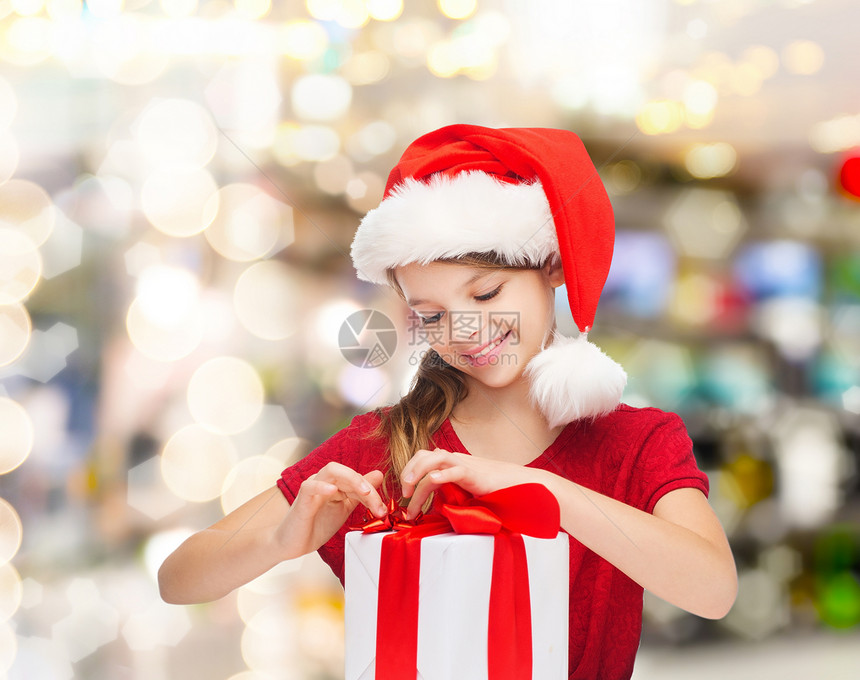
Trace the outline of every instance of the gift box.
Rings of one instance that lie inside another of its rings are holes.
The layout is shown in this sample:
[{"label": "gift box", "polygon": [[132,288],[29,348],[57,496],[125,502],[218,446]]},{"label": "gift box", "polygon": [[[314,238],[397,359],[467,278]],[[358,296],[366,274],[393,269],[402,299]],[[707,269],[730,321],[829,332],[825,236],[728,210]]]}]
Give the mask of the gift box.
[{"label": "gift box", "polygon": [[[491,680],[488,659],[491,583],[494,577],[494,557],[497,547],[494,535],[446,533],[420,538],[420,565],[417,576],[418,590],[416,675],[417,680],[449,680],[456,677],[474,680]],[[569,567],[568,535],[561,531],[556,538],[521,537],[525,548],[530,614],[531,675],[508,675],[504,677],[530,677],[536,680],[566,679],[568,675]],[[370,533],[351,531],[345,537],[345,590],[346,680],[374,680],[376,676],[376,654],[380,564],[382,560],[382,542],[394,532]],[[408,611],[397,615],[408,616]]]}]

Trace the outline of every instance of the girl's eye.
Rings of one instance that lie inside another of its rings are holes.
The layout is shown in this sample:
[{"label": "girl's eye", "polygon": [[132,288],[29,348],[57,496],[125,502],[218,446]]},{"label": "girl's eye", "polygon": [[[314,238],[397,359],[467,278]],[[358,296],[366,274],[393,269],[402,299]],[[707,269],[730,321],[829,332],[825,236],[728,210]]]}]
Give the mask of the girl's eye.
[{"label": "girl's eye", "polygon": [[[483,295],[475,296],[475,299],[479,301],[488,301],[498,295],[502,287],[501,285],[492,291]],[[441,319],[443,312],[441,312],[429,317],[423,317],[418,315],[422,325],[427,325],[436,322]]]},{"label": "girl's eye", "polygon": [[430,317],[425,317],[418,315],[422,325],[427,325],[435,322],[439,320],[442,315],[442,311]]},{"label": "girl's eye", "polygon": [[481,301],[486,301],[498,295],[501,290],[502,286],[501,285],[492,291],[483,295],[478,296],[474,299]]}]

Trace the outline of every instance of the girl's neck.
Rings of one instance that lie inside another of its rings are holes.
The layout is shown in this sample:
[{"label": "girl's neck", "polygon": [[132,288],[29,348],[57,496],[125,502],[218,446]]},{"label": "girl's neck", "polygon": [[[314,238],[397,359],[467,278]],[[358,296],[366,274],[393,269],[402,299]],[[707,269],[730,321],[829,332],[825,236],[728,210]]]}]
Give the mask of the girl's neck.
[{"label": "girl's neck", "polygon": [[455,406],[451,415],[452,419],[468,426],[503,426],[510,423],[516,423],[530,430],[551,430],[543,415],[530,401],[528,395],[529,385],[526,379],[502,388],[492,388],[475,381],[470,381],[468,396]]},{"label": "girl's neck", "polygon": [[503,390],[493,390],[483,385],[478,385],[471,390],[468,397],[456,406],[451,415],[451,423],[461,442],[472,455],[506,461],[524,465],[538,458],[560,435],[563,427],[550,428],[544,416],[528,402],[527,390],[522,394],[512,393],[509,387]]}]

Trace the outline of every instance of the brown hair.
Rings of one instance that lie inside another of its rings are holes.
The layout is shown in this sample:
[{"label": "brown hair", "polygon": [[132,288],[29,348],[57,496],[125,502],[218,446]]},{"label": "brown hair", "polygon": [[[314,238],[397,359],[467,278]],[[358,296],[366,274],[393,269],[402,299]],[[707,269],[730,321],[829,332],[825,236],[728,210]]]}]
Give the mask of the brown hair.
[{"label": "brown hair", "polygon": [[[395,405],[374,409],[380,420],[371,437],[383,437],[388,440],[389,454],[385,484],[388,492],[399,487],[399,477],[406,464],[418,450],[429,447],[432,435],[450,415],[455,407],[469,393],[463,372],[445,362],[435,350],[429,349],[422,357],[407,393]],[[457,263],[480,268],[525,270],[540,269],[540,265],[511,266],[496,253],[472,253],[454,258],[441,258],[436,261]],[[387,272],[388,282],[401,298],[405,300],[405,296],[396,279],[393,270],[389,268]]]}]

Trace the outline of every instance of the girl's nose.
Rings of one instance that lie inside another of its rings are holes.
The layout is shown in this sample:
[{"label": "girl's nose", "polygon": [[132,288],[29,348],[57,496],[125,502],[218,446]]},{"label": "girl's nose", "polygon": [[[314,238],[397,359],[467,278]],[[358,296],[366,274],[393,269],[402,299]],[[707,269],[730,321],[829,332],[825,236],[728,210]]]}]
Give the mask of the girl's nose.
[{"label": "girl's nose", "polygon": [[450,337],[453,342],[464,343],[473,343],[479,341],[481,334],[481,330],[483,326],[480,312],[460,312],[455,314],[451,313],[450,332]]}]

